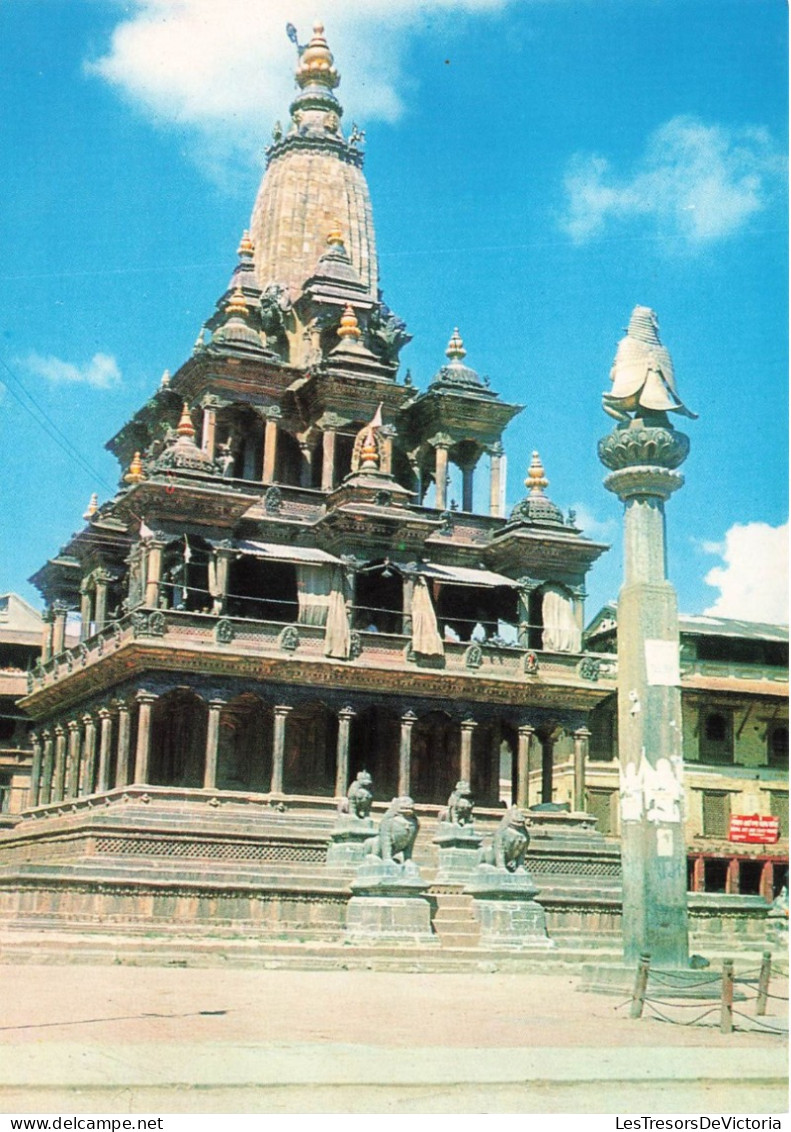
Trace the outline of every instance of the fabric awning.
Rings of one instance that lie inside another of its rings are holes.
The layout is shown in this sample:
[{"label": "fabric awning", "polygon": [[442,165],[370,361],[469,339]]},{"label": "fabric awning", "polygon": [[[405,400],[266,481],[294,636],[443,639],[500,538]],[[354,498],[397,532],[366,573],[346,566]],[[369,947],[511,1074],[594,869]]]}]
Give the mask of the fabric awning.
[{"label": "fabric awning", "polygon": [[342,565],[340,559],[324,551],[317,548],[267,543],[250,540],[238,540],[235,544],[235,549],[245,554],[273,561],[281,561],[299,563]]},{"label": "fabric awning", "polygon": [[519,589],[517,581],[500,574],[488,570],[456,566],[439,565],[432,563],[420,563],[417,572],[440,583],[492,588],[504,586]]}]

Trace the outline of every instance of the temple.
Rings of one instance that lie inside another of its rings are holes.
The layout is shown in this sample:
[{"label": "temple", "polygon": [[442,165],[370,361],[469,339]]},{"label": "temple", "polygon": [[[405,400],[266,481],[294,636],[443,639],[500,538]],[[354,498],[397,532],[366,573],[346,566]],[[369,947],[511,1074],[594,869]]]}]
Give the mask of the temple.
[{"label": "temple", "polygon": [[[349,894],[343,871],[319,874],[337,802],[362,769],[374,778],[376,806],[409,794],[421,815],[435,815],[460,778],[470,783],[481,825],[495,826],[505,806],[533,807],[551,924],[557,931],[617,926],[618,853],[585,810],[590,736],[609,726],[617,673],[611,649],[583,647],[585,575],[606,547],[589,539],[551,500],[540,454],[526,460],[525,497],[506,514],[504,432],[522,406],[504,401],[469,362],[460,329],[448,328],[449,346],[424,390],[401,372],[398,355],[411,336],[382,297],[361,132],[343,130],[337,69],[320,24],[299,54],[289,126],[275,128],[260,189],[227,283],[188,357],[107,445],[120,463],[119,493],[104,503],[92,499],[82,528],[33,577],[46,603],[43,646],[20,704],[34,724],[29,806],[2,844],[2,898],[6,916],[93,921],[234,924],[277,931],[336,930]],[[79,613],[80,640],[70,645],[65,633]]]}]

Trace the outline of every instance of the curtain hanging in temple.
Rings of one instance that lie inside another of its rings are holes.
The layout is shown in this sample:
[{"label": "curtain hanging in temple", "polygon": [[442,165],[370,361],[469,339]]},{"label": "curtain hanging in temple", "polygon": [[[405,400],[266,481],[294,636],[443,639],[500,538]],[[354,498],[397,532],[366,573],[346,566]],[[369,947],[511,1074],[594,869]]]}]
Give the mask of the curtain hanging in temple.
[{"label": "curtain hanging in temple", "polygon": [[415,652],[425,656],[444,655],[444,645],[438,629],[437,621],[433,603],[428,588],[425,577],[418,575],[415,583],[412,600],[412,645]]},{"label": "curtain hanging in temple", "polygon": [[549,651],[570,652],[579,652],[581,647],[581,633],[576,623],[572,600],[564,590],[556,586],[548,586],[544,589],[542,603],[542,619],[543,623],[542,648]]},{"label": "curtain hanging in temple", "polygon": [[329,593],[326,618],[325,643],[324,652],[326,656],[345,659],[350,656],[351,634],[345,594],[344,579],[342,570],[336,570],[332,579],[332,587]]},{"label": "curtain hanging in temple", "polygon": [[326,565],[305,564],[301,563],[296,566],[297,580],[298,622],[305,625],[323,626],[327,624],[331,596],[332,580],[331,572]]}]

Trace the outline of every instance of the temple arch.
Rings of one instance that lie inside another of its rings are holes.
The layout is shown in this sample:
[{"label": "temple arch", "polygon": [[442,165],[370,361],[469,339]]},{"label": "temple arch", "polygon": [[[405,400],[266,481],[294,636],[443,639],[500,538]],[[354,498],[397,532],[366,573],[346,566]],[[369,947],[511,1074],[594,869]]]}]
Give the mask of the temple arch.
[{"label": "temple arch", "polygon": [[208,710],[206,703],[190,688],[177,688],[157,698],[151,710],[151,740],[148,782],[153,785],[199,788],[203,786],[206,749]]},{"label": "temple arch", "polygon": [[243,693],[225,705],[220,714],[220,722],[217,771],[217,788],[223,790],[251,791],[264,793],[269,791],[272,771],[273,710],[252,693]]}]

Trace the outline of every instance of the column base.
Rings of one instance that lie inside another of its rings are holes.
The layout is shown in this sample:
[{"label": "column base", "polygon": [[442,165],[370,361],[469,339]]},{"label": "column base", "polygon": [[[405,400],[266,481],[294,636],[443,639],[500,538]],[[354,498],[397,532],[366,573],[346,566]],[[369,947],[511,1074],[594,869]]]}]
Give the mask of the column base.
[{"label": "column base", "polygon": [[471,825],[462,826],[455,823],[440,822],[437,832],[432,840],[438,847],[439,866],[434,883],[442,885],[447,884],[466,884],[471,878],[479,863],[479,854],[482,838]]},{"label": "column base", "polygon": [[432,932],[430,902],[425,894],[429,885],[421,879],[418,867],[410,861],[403,864],[368,856],[358,870],[351,887],[353,895],[347,906],[346,919],[346,942],[364,945],[394,943],[401,944],[438,945],[438,937]]},{"label": "column base", "polygon": [[474,910],[481,927],[480,944],[481,948],[517,950],[548,950],[556,945],[548,936],[544,909],[534,898],[538,891],[529,872],[523,869],[512,872],[482,863],[477,868],[464,891],[474,897]]}]

